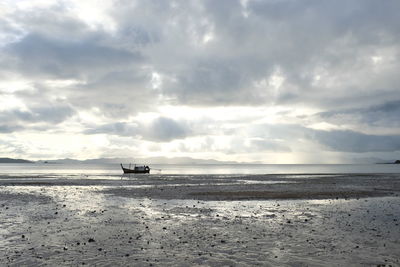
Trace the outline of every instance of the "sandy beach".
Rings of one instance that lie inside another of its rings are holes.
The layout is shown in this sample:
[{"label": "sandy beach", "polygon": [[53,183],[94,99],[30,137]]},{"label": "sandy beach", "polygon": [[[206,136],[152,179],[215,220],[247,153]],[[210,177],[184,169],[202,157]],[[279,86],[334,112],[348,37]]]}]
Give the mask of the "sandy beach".
[{"label": "sandy beach", "polygon": [[97,177],[27,176],[21,177],[17,175],[2,176],[0,180],[0,266],[53,266],[57,265],[124,266],[384,266],[398,266],[400,257],[400,219],[399,215],[400,199],[400,176],[395,174],[325,175],[291,175],[169,175]]}]

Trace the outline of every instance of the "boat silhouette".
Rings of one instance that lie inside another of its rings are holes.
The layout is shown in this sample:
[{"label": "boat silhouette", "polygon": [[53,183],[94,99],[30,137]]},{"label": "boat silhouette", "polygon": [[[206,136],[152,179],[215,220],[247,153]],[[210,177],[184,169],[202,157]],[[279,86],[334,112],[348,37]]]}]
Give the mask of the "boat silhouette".
[{"label": "boat silhouette", "polygon": [[142,165],[138,166],[135,164],[133,170],[129,164],[129,168],[125,168],[122,164],[120,164],[122,169],[124,173],[150,173],[150,167],[146,165]]}]

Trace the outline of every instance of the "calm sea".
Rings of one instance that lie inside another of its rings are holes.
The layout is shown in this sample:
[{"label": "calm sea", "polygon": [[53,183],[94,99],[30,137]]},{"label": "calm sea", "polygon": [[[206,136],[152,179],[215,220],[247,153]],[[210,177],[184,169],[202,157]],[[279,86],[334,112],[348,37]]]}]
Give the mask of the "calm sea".
[{"label": "calm sea", "polygon": [[[177,165],[176,164],[164,165],[154,164],[149,166],[152,168],[150,175],[177,174],[189,175],[204,174],[210,175],[214,174],[221,175],[260,174],[326,174],[347,173],[351,174],[360,173],[400,173],[400,164],[305,164],[209,164]],[[91,175],[108,175],[113,176],[123,174],[119,164],[46,164],[37,163],[33,164],[0,164],[0,175],[32,175],[36,174],[41,175]]]}]

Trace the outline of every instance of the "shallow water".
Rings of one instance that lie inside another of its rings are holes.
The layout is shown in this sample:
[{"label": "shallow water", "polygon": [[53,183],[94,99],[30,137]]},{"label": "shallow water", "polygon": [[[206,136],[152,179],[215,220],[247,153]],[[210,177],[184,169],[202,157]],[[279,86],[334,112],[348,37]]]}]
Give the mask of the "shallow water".
[{"label": "shallow water", "polygon": [[[209,175],[225,174],[232,175],[255,174],[309,174],[362,173],[400,173],[400,164],[202,164],[184,165],[172,164],[168,165],[150,164],[151,170],[151,175],[177,174],[182,175],[198,174]],[[34,164],[0,164],[0,174],[5,175],[9,174],[50,175],[67,175],[78,178],[85,175],[93,176],[98,175],[119,175],[123,172],[118,164],[48,164],[36,163]]]}]

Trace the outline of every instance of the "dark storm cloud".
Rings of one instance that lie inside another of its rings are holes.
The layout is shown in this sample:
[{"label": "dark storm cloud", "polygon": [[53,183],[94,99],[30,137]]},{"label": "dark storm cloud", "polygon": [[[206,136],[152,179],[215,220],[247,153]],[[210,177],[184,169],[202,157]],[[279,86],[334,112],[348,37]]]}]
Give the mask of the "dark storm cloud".
[{"label": "dark storm cloud", "polygon": [[137,53],[133,53],[100,45],[93,41],[87,42],[80,40],[64,40],[50,39],[43,36],[31,34],[26,36],[22,40],[15,44],[11,45],[5,49],[6,53],[13,56],[17,60],[16,69],[23,73],[44,74],[58,78],[79,78],[86,73],[87,74],[95,71],[99,68],[103,69],[112,66],[128,65],[141,60],[141,56]]},{"label": "dark storm cloud", "polygon": [[180,122],[169,118],[164,117],[160,117],[155,119],[148,123],[113,123],[100,126],[93,126],[89,127],[85,132],[87,134],[99,134],[101,133],[122,136],[138,137],[142,139],[147,140],[158,142],[166,142],[171,141],[177,139],[181,139],[186,137],[192,134],[191,130],[188,125],[184,122]]},{"label": "dark storm cloud", "polygon": [[400,151],[400,136],[389,135],[385,136],[381,135],[368,135],[359,133],[352,131],[315,131],[314,134],[315,139],[322,144],[327,146],[334,151],[351,152],[361,153],[366,152],[389,152]]},{"label": "dark storm cloud", "polygon": [[188,128],[182,123],[180,123],[170,118],[160,117],[151,122],[150,126],[144,131],[143,137],[146,139],[162,142],[170,141],[176,139],[180,139],[188,136],[190,132]]},{"label": "dark storm cloud", "polygon": [[93,126],[85,131],[86,134],[103,134],[103,133],[107,134],[123,136],[128,136],[132,137],[136,136],[139,132],[139,128],[137,124],[132,124],[120,122],[116,123],[112,123],[99,126]]},{"label": "dark storm cloud", "polygon": [[265,140],[278,139],[283,140],[279,143],[290,145],[302,140],[306,140],[318,143],[329,148],[327,149],[333,151],[358,153],[371,152],[389,152],[400,151],[400,135],[375,135],[359,133],[354,131],[346,130],[319,130],[308,128],[302,126],[290,124],[264,124],[255,127],[253,135]]},{"label": "dark storm cloud", "polygon": [[37,129],[37,123],[44,124],[46,126],[42,126],[42,130],[50,129],[55,125],[61,123],[76,113],[70,106],[64,105],[51,105],[49,106],[32,107],[27,110],[22,110],[16,109],[4,111],[0,112],[0,132],[12,132],[27,129]]},{"label": "dark storm cloud", "polygon": [[[51,88],[43,83],[34,83],[29,85],[30,86],[28,90],[19,90],[13,93],[0,93],[0,97],[4,97],[6,99],[11,96],[13,96],[23,103],[24,108],[20,107],[9,108],[0,112],[0,118],[3,123],[19,123],[24,126],[20,128],[32,128],[32,124],[42,123],[47,124],[51,129],[52,125],[59,124],[72,117],[77,114],[77,109],[61,96],[66,92],[62,92],[57,88]],[[9,89],[14,89],[11,84]]]},{"label": "dark storm cloud", "polygon": [[9,125],[1,123],[0,126],[0,133],[11,133],[15,131],[18,131],[23,129],[23,127],[17,125],[7,124]]},{"label": "dark storm cloud", "polygon": [[58,123],[63,121],[72,114],[72,112],[71,108],[67,107],[52,107],[48,108],[38,108],[28,111],[14,111],[10,113],[16,118],[22,121],[33,122],[44,121],[52,123]]},{"label": "dark storm cloud", "polygon": [[325,120],[337,124],[345,123],[348,121],[355,120],[360,123],[375,126],[396,127],[400,127],[400,100],[392,100],[394,101],[389,101],[382,104],[370,107],[353,109],[337,110],[322,112],[315,115]]},{"label": "dark storm cloud", "polygon": [[126,117],[139,111],[144,112],[152,109],[158,94],[153,90],[148,90],[149,84],[149,75],[140,70],[126,70],[122,71],[112,70],[107,73],[91,81],[84,84],[77,85],[69,89],[67,93],[68,100],[75,106],[80,109],[98,108],[104,116],[118,120],[122,120]]},{"label": "dark storm cloud", "polygon": [[[172,86],[166,93],[169,94],[171,93],[178,96],[178,100],[186,104],[197,104],[199,103],[212,105],[219,104],[226,104],[238,102],[237,99],[244,79],[238,69],[224,62],[218,61],[213,62],[211,60],[207,62],[202,62],[184,72],[178,77],[180,84],[176,87]],[[240,99],[240,103],[244,103],[246,99]]]}]

